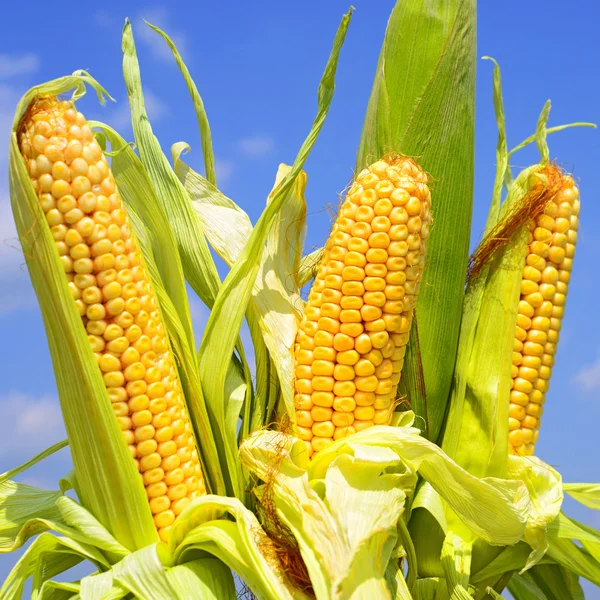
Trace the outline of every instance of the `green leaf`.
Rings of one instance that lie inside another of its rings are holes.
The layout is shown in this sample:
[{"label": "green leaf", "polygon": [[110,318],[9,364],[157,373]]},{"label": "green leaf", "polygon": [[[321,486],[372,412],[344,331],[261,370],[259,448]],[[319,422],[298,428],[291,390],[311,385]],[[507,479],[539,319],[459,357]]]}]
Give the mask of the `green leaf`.
[{"label": "green leaf", "polygon": [[121,598],[129,594],[128,590],[120,585],[115,581],[113,571],[111,570],[105,572],[92,574],[83,578],[80,583],[80,595],[82,600],[100,600]]},{"label": "green leaf", "polygon": [[78,493],[83,503],[106,528],[127,548],[142,546],[158,539],[141,480],[121,433],[79,314],[72,299],[54,241],[18,148],[17,129],[20,119],[33,97],[37,95],[58,95],[76,87],[75,98],[82,95],[84,82],[89,83],[101,93],[101,89],[87,74],[76,77],[68,77],[34,88],[24,96],[17,109],[10,145],[9,167],[11,202],[21,244],[45,324],[65,424],[78,483]]},{"label": "green leaf", "polygon": [[[80,600],[79,592],[81,587],[76,583],[60,582],[48,580],[43,585],[37,598],[37,600],[67,600],[71,599],[76,600]],[[117,600],[108,597],[104,600]]]},{"label": "green leaf", "polygon": [[[238,260],[251,234],[252,225],[248,216],[237,204],[225,196],[207,180],[202,177],[181,160],[181,155],[190,148],[183,141],[172,146],[172,152],[175,172],[187,191],[193,207],[210,244],[230,267]],[[272,368],[266,347],[263,340],[256,311],[248,310],[246,314],[254,348],[256,367],[254,406],[248,401],[245,408],[248,414],[260,413],[260,421],[257,426],[262,426],[264,410],[259,409],[269,403],[271,372]],[[245,417],[240,435],[245,435],[252,419]],[[247,387],[252,387],[250,382],[251,378],[245,366]],[[243,349],[241,343],[237,343],[237,349],[243,359]]]},{"label": "green leaf", "polygon": [[586,550],[581,548],[569,540],[558,538],[549,538],[549,543],[548,556],[556,562],[576,574],[587,579],[596,585],[600,587],[600,561],[594,559]]},{"label": "green leaf", "polygon": [[359,446],[367,446],[370,452],[373,447],[384,446],[395,451],[410,471],[419,473],[444,500],[452,510],[446,512],[447,528],[465,539],[474,534],[494,545],[512,544],[520,540],[525,531],[527,517],[530,511],[530,501],[524,482],[491,478],[476,478],[450,459],[438,446],[419,436],[419,431],[411,427],[396,427],[376,426],[335,442],[328,448],[319,452],[311,461],[309,468],[314,477],[341,451]]},{"label": "green leaf", "polygon": [[[426,414],[419,414],[428,424],[429,439],[437,439],[443,422],[454,368],[469,247],[474,165],[475,47],[475,0],[403,0],[397,2],[389,21],[366,117],[357,159],[357,171],[392,150],[419,158],[419,163],[432,178],[432,210],[434,222],[429,240],[428,255],[417,305],[420,346],[420,353],[411,353],[413,362],[421,358],[427,397]],[[409,397],[420,392],[411,386]]]},{"label": "green leaf", "polygon": [[178,142],[171,147],[175,173],[187,192],[193,208],[197,216],[210,244],[220,257],[231,267],[240,257],[251,234],[253,226],[246,212],[241,209],[234,201],[225,196],[207,179],[198,174],[182,160],[181,156],[190,150],[189,145],[184,142]]},{"label": "green leaf", "polygon": [[579,582],[578,577],[569,571],[557,565],[538,565],[529,572],[531,579],[542,593],[542,598],[549,600],[584,600],[584,594]]},{"label": "green leaf", "polygon": [[[133,593],[135,597],[144,598],[151,598],[155,600],[184,600],[181,595],[175,593],[167,577],[163,560],[166,560],[166,553],[162,544],[154,544],[146,547],[126,557],[112,568],[114,580],[123,587]],[[158,551],[162,546],[162,552]]]},{"label": "green leaf", "polygon": [[[253,513],[244,507],[240,501],[234,498],[206,496],[194,501],[179,517],[173,527],[169,546],[178,564],[184,563],[188,560],[197,556],[199,551],[209,553],[217,557],[240,576],[258,598],[269,600],[308,600],[308,596],[294,586],[288,578],[277,556],[273,543],[267,536]],[[227,519],[218,518],[226,515],[231,518]]]},{"label": "green leaf", "polygon": [[468,592],[468,588],[470,575],[471,555],[472,550],[471,545],[452,533],[449,533],[446,537],[442,549],[441,561],[444,570],[449,597],[453,600],[470,600],[471,596]]},{"label": "green leaf", "polygon": [[3,480],[0,484],[0,552],[10,552],[20,547],[31,537],[48,529],[47,521],[54,522],[60,522],[62,518],[55,502],[63,495],[60,491],[49,491],[40,489],[10,480]]},{"label": "green leaf", "polygon": [[[507,572],[512,571],[520,571],[524,568],[531,553],[531,548],[525,542],[521,542],[515,545],[506,547],[492,560],[471,577],[471,584],[478,584],[490,580],[495,580]],[[539,564],[550,561],[546,556],[541,560]]]},{"label": "green leaf", "polygon": [[167,577],[176,592],[184,599],[189,597],[190,590],[193,590],[196,597],[208,600],[235,600],[237,596],[235,585],[231,571],[224,563],[213,558],[196,559],[174,567],[167,571]]},{"label": "green leaf", "polygon": [[[298,259],[302,248],[306,209],[304,197],[305,176],[302,172],[285,203],[287,209],[279,213],[268,237],[246,315],[257,354],[257,376],[254,406],[247,406],[248,413],[252,417],[245,416],[240,436],[244,437],[268,422],[278,395],[270,393],[268,372],[276,367],[288,413],[293,416],[293,364],[291,351],[298,324],[297,308],[301,303],[295,276],[300,267]],[[231,266],[239,259],[251,235],[252,225],[246,213],[183,162],[180,157],[187,146],[183,143],[177,143],[172,149],[176,173],[186,189],[211,245],[220,256]],[[290,168],[280,165],[274,190]],[[262,339],[258,338],[259,331]]]},{"label": "green leaf", "polygon": [[547,597],[534,580],[529,572],[521,575],[514,574],[508,584],[508,589],[512,595],[517,600],[547,600]]},{"label": "green leaf", "polygon": [[527,487],[531,501],[531,507],[524,536],[524,540],[531,546],[533,550],[524,568],[528,569],[538,562],[548,549],[547,528],[559,515],[563,499],[562,478],[557,471],[537,457],[525,457],[510,455],[508,459],[508,475],[511,479],[525,483]]},{"label": "green leaf", "polygon": [[64,528],[55,528],[58,532],[80,542],[93,546],[105,554],[111,563],[116,562],[128,554],[128,550],[124,547],[83,507],[72,499],[66,496],[62,496],[55,501],[60,514],[61,521],[70,528],[70,532]]},{"label": "green leaf", "polygon": [[569,495],[582,504],[595,510],[600,510],[600,484],[585,484],[587,483],[577,484],[564,484],[563,488]]},{"label": "green leaf", "polygon": [[171,50],[178,66],[183,76],[192,99],[197,117],[201,140],[206,174],[206,178],[212,185],[216,187],[216,176],[214,162],[215,164],[210,127],[202,99],[194,82],[175,44],[167,34],[157,27],[145,21],[147,25],[163,38]]},{"label": "green leaf", "polygon": [[428,577],[426,578],[421,578],[417,580],[413,593],[415,600],[447,600],[447,589],[445,581],[443,578],[435,577]]},{"label": "green leaf", "polygon": [[27,462],[15,468],[0,475],[0,484],[19,475],[44,459],[52,455],[62,449],[69,445],[67,440],[64,440],[55,444],[43,451]]},{"label": "green leaf", "polygon": [[229,468],[224,469],[229,478],[227,485],[228,493],[242,499],[245,493],[237,456],[236,432],[226,430],[227,398],[225,394],[226,366],[234,348],[236,338],[252,294],[252,290],[260,268],[262,253],[271,228],[278,213],[285,209],[285,203],[294,194],[293,187],[305,161],[322,127],[333,96],[335,72],[339,55],[351,16],[351,11],[343,19],[334,41],[334,46],[319,87],[318,112],[310,132],[300,150],[292,168],[272,195],[271,201],[257,223],[242,254],[231,270],[221,288],[208,322],[200,350],[200,375],[208,404],[214,432],[223,437],[217,442]]},{"label": "green leaf", "polygon": [[49,533],[43,533],[32,543],[16,564],[0,589],[0,595],[4,600],[21,599],[24,585],[29,578],[33,576],[32,589],[34,598],[41,589],[45,581],[69,569],[84,560],[89,560],[98,566],[106,568],[109,564],[100,552],[92,546],[80,543],[66,537],[57,537]]},{"label": "green leaf", "polygon": [[[262,431],[254,434],[245,440],[240,449],[240,457],[244,465],[260,479],[271,486],[272,497],[267,500],[274,503],[278,517],[294,536],[307,568],[316,596],[326,598],[392,598],[386,579],[387,566],[393,555],[397,540],[397,524],[402,512],[406,496],[402,488],[403,474],[391,472],[401,466],[399,455],[385,448],[370,449],[368,453],[357,447],[355,452],[340,452],[315,471],[307,470],[308,457],[303,442],[277,432]],[[257,489],[259,502],[262,494]]]},{"label": "green leaf", "polygon": [[193,288],[207,306],[212,307],[220,285],[218,273],[202,231],[194,215],[183,187],[175,175],[154,134],[146,113],[139,66],[130,22],[126,19],[122,39],[123,61],[123,72],[131,110],[133,130],[141,161],[146,169],[158,197],[164,208],[178,243],[185,274]]}]

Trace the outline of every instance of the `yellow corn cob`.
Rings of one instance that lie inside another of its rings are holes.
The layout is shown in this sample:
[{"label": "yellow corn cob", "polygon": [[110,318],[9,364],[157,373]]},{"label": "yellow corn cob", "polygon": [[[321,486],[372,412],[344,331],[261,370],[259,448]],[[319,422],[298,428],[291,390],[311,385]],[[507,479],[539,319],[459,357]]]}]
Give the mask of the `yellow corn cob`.
[{"label": "yellow corn cob", "polygon": [[528,223],[529,241],[521,288],[512,362],[512,388],[510,396],[509,421],[509,453],[532,456],[538,436],[545,398],[551,376],[571,272],[579,223],[579,191],[572,178],[566,175],[562,180],[560,190],[545,208],[544,212]]},{"label": "yellow corn cob", "polygon": [[327,447],[336,440],[376,424],[388,424],[391,417],[424,263],[431,216],[430,197],[426,174],[409,158],[397,157],[378,161],[360,173],[344,201],[330,237],[306,306],[295,344],[295,411],[298,435],[305,441],[309,455]]},{"label": "yellow corn cob", "polygon": [[107,161],[83,115],[69,102],[60,102],[53,97],[34,101],[23,121],[20,130],[20,146],[30,176],[55,241],[74,301],[79,311],[108,392],[118,422],[143,479],[159,536],[165,541],[176,517],[195,496],[204,493],[204,482],[193,435],[165,330],[147,271],[144,265]]}]

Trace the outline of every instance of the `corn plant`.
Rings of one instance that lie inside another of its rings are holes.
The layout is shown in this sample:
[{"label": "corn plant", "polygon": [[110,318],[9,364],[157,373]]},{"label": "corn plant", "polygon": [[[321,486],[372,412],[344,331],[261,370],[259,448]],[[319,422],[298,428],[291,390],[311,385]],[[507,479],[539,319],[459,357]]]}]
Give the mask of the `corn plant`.
[{"label": "corn plant", "polygon": [[[180,141],[166,157],[148,119],[131,23],[125,23],[122,41],[124,75],[132,117],[134,145],[106,124],[86,120],[76,103],[90,87],[102,102],[111,96],[84,70],[32,88],[17,106],[10,144],[11,201],[22,247],[44,319],[68,438],[0,477],[0,549],[8,553],[34,538],[0,590],[3,599],[21,598],[30,579],[35,600],[236,598],[235,574],[258,599],[431,599],[498,598],[505,588],[518,600],[547,597],[581,599],[580,577],[600,586],[600,532],[568,518],[561,510],[564,491],[591,508],[600,509],[600,484],[563,484],[560,473],[534,454],[555,357],[578,236],[580,186],[549,159],[548,134],[587,122],[548,128],[549,104],[543,107],[534,135],[508,151],[499,66],[494,68],[494,100],[498,125],[497,170],[486,227],[477,250],[469,257],[474,167],[475,0],[397,2],[388,23],[358,150],[356,171],[325,247],[304,255],[306,162],[331,106],[337,65],[353,12],[343,15],[319,86],[315,119],[292,165],[281,165],[257,223],[217,187],[209,122],[198,88],[169,35],[150,25],[170,48],[191,95],[201,135],[205,177],[182,159],[189,146]],[[52,492],[14,481],[15,477],[68,444],[75,467]],[[195,341],[188,301],[188,286],[211,311],[202,339]],[[510,164],[512,154],[536,142],[541,160],[514,176]],[[71,583],[54,579],[82,561],[92,563],[95,572]],[[247,321],[257,371],[253,377],[239,331]],[[210,251],[230,267],[222,282]]]}]

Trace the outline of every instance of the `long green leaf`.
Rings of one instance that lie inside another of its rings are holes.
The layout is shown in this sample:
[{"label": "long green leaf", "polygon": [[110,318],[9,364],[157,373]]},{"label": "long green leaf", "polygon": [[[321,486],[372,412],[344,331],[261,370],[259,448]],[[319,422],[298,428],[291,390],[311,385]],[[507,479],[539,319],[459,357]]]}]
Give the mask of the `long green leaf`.
[{"label": "long green leaf", "polygon": [[351,10],[343,19],[335,38],[332,52],[319,87],[318,102],[318,112],[309,134],[302,146],[292,168],[273,194],[271,201],[254,228],[247,246],[239,259],[232,268],[221,288],[208,322],[200,351],[200,374],[213,422],[213,429],[223,437],[219,442],[221,451],[226,458],[228,469],[227,492],[241,499],[245,493],[237,456],[236,431],[226,431],[227,399],[225,395],[226,366],[232,353],[260,266],[262,254],[270,229],[278,213],[282,208],[322,127],[333,97],[335,72],[339,55],[350,20]]},{"label": "long green leaf", "polygon": [[568,493],[572,497],[579,502],[584,505],[595,510],[600,510],[600,484],[592,484],[584,483],[578,484],[574,483],[572,484],[564,484],[564,491]]},{"label": "long green leaf", "polygon": [[62,522],[60,512],[55,503],[63,494],[59,491],[52,491],[44,490],[10,480],[3,480],[0,484],[0,553],[13,551],[23,545],[29,538],[50,528],[46,522]]},{"label": "long green leaf", "polygon": [[0,475],[0,484],[19,475],[44,459],[52,455],[62,449],[69,445],[67,440],[64,440],[55,444],[43,451],[27,462]]},{"label": "long green leaf", "polygon": [[[220,285],[220,279],[205,238],[194,215],[183,187],[175,175],[154,134],[146,113],[139,66],[130,21],[126,20],[122,37],[123,63],[123,72],[131,110],[133,131],[141,160],[148,173],[159,199],[163,205],[180,248],[181,257],[186,275],[192,286],[207,306],[212,307]],[[191,231],[196,232],[192,237]]]},{"label": "long green leaf", "polygon": [[[416,157],[432,179],[432,209],[434,221],[429,241],[427,261],[417,307],[420,347],[420,353],[410,353],[414,361],[422,360],[427,402],[418,405],[427,408],[428,414],[419,415],[429,426],[429,438],[436,441],[442,425],[449,393],[457,348],[462,299],[466,273],[473,194],[475,74],[475,0],[402,0],[397,2],[389,21],[366,117],[357,159],[357,171],[391,150]],[[413,388],[408,390],[410,397],[420,392]]]},{"label": "long green leaf", "polygon": [[237,596],[233,577],[230,569],[222,562],[213,558],[205,558],[195,560],[173,567],[167,571],[167,578],[171,583],[175,591],[180,594],[182,598],[187,598],[192,590],[196,597],[208,600],[235,600]]},{"label": "long green leaf", "polygon": [[533,580],[546,595],[547,600],[585,600],[583,591],[579,582],[579,578],[572,572],[558,565],[538,565],[529,572]]},{"label": "long green leaf", "polygon": [[101,96],[102,90],[87,74],[63,78],[34,88],[24,96],[18,106],[10,142],[10,194],[18,233],[45,324],[59,395],[78,483],[78,492],[83,503],[106,528],[125,546],[130,549],[143,546],[157,539],[145,492],[134,463],[123,439],[79,314],[69,291],[66,278],[50,230],[28,175],[18,146],[17,131],[20,120],[32,99],[39,95],[57,95],[76,88],[76,98],[81,96],[83,83],[90,83]]},{"label": "long green leaf", "polygon": [[163,38],[171,50],[178,66],[183,76],[193,101],[197,117],[201,140],[207,181],[216,187],[216,183],[215,162],[212,143],[210,127],[202,99],[194,82],[176,46],[169,36],[156,26],[147,22],[145,23]]},{"label": "long green leaf", "polygon": [[92,546],[82,544],[65,537],[57,537],[48,533],[42,533],[29,547],[13,568],[0,590],[0,596],[4,600],[17,600],[21,598],[25,583],[29,578],[33,577],[32,585],[34,598],[43,585],[45,581],[69,569],[84,560],[89,560],[99,567],[109,567],[108,563],[99,551]]},{"label": "long green leaf", "polygon": [[596,585],[600,587],[600,561],[594,559],[586,550],[581,548],[569,540],[558,538],[549,538],[549,547],[548,554],[554,561],[578,575],[587,579]]}]

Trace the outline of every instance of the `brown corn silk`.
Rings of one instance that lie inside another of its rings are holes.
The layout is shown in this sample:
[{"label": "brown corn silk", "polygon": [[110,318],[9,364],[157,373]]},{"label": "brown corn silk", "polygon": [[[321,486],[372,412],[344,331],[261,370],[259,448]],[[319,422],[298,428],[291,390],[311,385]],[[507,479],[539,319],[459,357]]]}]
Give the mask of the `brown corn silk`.
[{"label": "brown corn silk", "polygon": [[80,314],[118,422],[144,483],[155,524],[161,539],[166,540],[173,522],[194,497],[206,493],[191,425],[175,367],[171,349],[150,279],[106,158],[84,117],[72,103],[49,97],[35,100],[23,117],[19,131],[19,145],[64,268],[69,288]]},{"label": "brown corn silk", "polygon": [[377,424],[389,424],[396,402],[396,394],[424,264],[431,217],[431,198],[426,175],[412,159],[391,154],[376,162],[360,173],[348,192],[325,248],[298,332],[295,347],[295,413],[298,436],[305,441],[309,455],[325,448],[336,440]]}]

